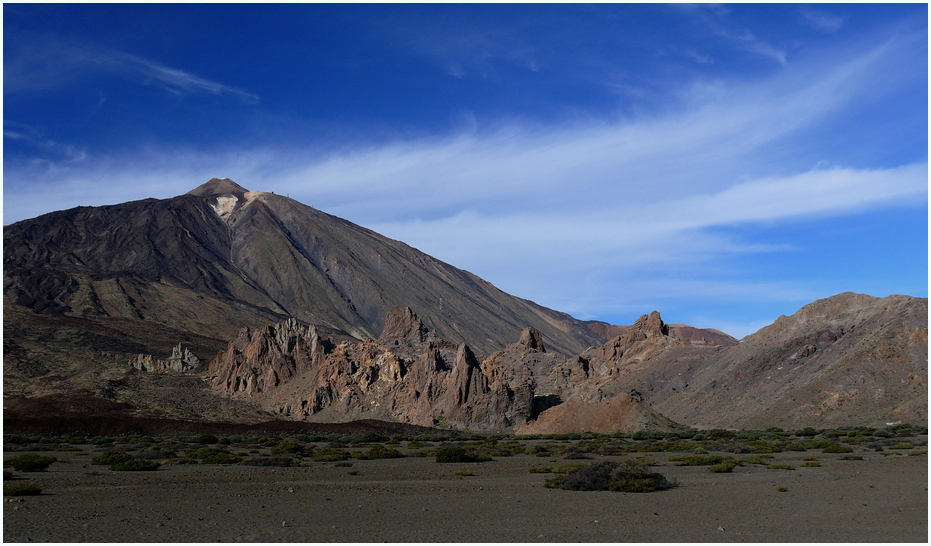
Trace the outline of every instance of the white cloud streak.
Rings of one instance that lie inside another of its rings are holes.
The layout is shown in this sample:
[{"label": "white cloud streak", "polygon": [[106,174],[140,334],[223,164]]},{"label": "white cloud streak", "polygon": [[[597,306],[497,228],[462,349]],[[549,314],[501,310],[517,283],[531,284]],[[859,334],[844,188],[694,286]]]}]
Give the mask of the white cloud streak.
[{"label": "white cloud streak", "polygon": [[151,60],[120,51],[73,42],[47,36],[35,36],[16,41],[17,46],[8,52],[4,64],[4,93],[29,93],[54,88],[77,81],[95,72],[105,72],[115,74],[143,85],[156,85],[173,94],[202,93],[232,96],[247,104],[257,103],[259,97],[253,93],[236,87],[227,85]]},{"label": "white cloud streak", "polygon": [[845,18],[838,16],[834,16],[820,11],[814,10],[808,7],[802,7],[800,13],[803,22],[814,28],[830,33],[836,32],[842,28],[845,23]]}]

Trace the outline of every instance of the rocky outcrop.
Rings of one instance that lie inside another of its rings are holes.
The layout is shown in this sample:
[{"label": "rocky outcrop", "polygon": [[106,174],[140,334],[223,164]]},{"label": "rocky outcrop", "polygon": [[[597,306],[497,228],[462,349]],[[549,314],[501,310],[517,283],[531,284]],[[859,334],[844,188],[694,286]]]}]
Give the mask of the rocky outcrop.
[{"label": "rocky outcrop", "polygon": [[193,372],[200,371],[203,364],[201,360],[188,349],[179,344],[173,348],[171,356],[166,359],[157,359],[149,354],[139,354],[129,362],[132,367],[144,372],[166,372],[170,371],[181,372]]},{"label": "rocky outcrop", "polygon": [[415,343],[421,343],[435,337],[429,331],[413,310],[405,306],[400,306],[390,310],[387,315],[384,329],[379,339],[383,342],[399,344],[402,341],[407,341]]},{"label": "rocky outcrop", "polygon": [[[231,396],[248,397],[270,411],[293,418],[316,421],[345,420],[349,418],[375,418],[428,426],[447,426],[472,429],[503,429],[522,423],[530,416],[534,394],[532,381],[514,379],[490,363],[481,365],[469,346],[435,339],[413,311],[405,307],[391,309],[386,321],[386,328],[378,340],[335,343],[312,327],[304,326],[293,320],[256,330],[245,329],[210,364],[208,373],[214,388]],[[542,349],[542,337],[537,333],[528,340],[513,345],[522,351],[537,352]]]},{"label": "rocky outcrop", "polygon": [[595,402],[574,398],[543,412],[533,421],[520,426],[514,431],[518,434],[548,434],[583,431],[601,433],[648,431],[672,431],[683,427],[660,415],[630,395],[619,395],[612,398]]},{"label": "rocky outcrop", "polygon": [[209,363],[208,372],[213,378],[213,386],[232,394],[240,392],[253,395],[269,391],[300,374],[312,369],[315,363],[323,362],[326,349],[314,327],[302,325],[294,318],[282,323],[267,326],[258,330],[243,329],[237,338],[230,343],[228,349]]}]

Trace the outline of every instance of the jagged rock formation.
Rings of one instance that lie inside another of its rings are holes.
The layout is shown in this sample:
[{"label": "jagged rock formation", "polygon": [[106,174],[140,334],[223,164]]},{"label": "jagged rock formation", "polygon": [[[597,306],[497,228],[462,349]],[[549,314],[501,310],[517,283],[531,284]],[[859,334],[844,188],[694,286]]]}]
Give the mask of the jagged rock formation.
[{"label": "jagged rock formation", "polygon": [[197,371],[201,368],[202,364],[201,360],[189,349],[179,344],[173,348],[171,356],[166,359],[156,359],[153,355],[147,354],[140,354],[130,361],[131,366],[141,371],[148,372],[164,372],[168,371],[185,372],[192,372]]},{"label": "jagged rock formation", "polygon": [[448,425],[458,428],[501,429],[522,423],[530,414],[533,398],[532,386],[511,384],[501,374],[485,373],[469,346],[435,339],[413,311],[405,306],[392,309],[386,320],[387,327],[378,341],[346,342],[338,344],[318,333],[314,327],[301,325],[295,320],[257,330],[244,329],[228,348],[210,363],[208,370],[215,388],[234,396],[247,396],[268,408],[293,418],[320,421],[353,418],[379,418],[427,426]]}]

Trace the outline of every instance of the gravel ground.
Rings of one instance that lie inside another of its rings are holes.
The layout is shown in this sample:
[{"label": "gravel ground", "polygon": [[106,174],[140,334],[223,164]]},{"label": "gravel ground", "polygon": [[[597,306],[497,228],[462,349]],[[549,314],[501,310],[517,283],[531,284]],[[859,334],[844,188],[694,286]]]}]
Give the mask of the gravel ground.
[{"label": "gravel ground", "polygon": [[[926,542],[928,538],[928,456],[890,456],[864,451],[862,461],[839,460],[840,456],[812,451],[778,453],[772,462],[792,464],[796,470],[775,470],[756,465],[740,466],[730,473],[709,473],[706,467],[675,466],[667,460],[677,454],[649,454],[660,462],[655,470],[680,483],[676,489],[650,493],[581,492],[544,488],[545,474],[528,473],[529,467],[569,463],[520,454],[483,463],[438,464],[431,456],[353,462],[350,468],[311,462],[292,468],[198,465],[166,465],[153,472],[111,472],[105,467],[87,465],[90,454],[51,452],[60,459],[46,473],[16,474],[12,483],[34,483],[44,488],[41,496],[3,498],[3,542],[627,542]],[[804,457],[818,456],[821,467],[800,467]],[[472,472],[474,476],[459,476],[455,472]]]}]

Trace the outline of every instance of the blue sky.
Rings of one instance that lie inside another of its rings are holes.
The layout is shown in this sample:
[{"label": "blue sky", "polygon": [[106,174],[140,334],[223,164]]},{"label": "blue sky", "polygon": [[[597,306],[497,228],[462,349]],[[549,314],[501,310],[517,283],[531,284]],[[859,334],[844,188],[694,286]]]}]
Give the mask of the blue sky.
[{"label": "blue sky", "polygon": [[251,190],[274,191],[385,234],[483,277],[509,293],[585,318],[627,325],[654,308],[668,321],[719,328],[740,338],[816,299],[847,291],[927,297],[928,12],[926,4],[722,5],[100,5],[4,4],[4,224],[55,210],[182,194],[213,177],[229,177]]}]

